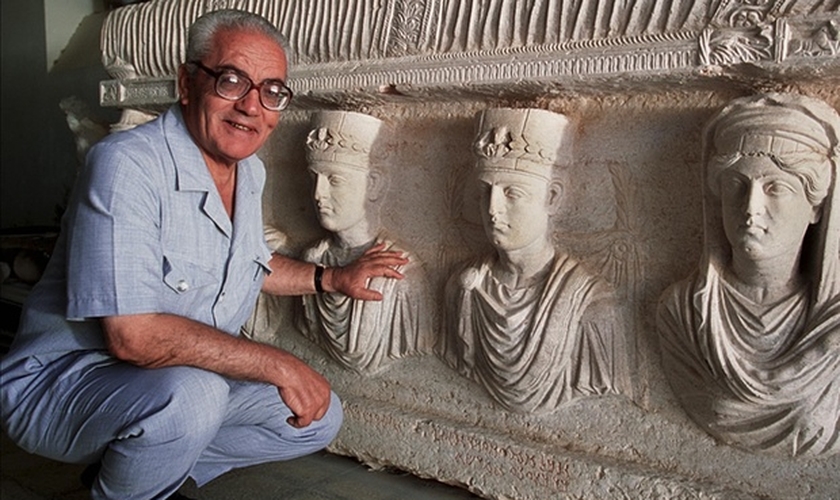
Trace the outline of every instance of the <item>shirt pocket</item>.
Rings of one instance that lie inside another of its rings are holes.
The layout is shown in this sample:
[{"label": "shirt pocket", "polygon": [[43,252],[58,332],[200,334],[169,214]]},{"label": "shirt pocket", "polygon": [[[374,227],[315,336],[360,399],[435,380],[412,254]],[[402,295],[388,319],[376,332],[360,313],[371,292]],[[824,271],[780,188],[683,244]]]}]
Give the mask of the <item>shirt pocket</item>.
[{"label": "shirt pocket", "polygon": [[185,294],[191,291],[213,285],[218,285],[220,279],[208,270],[184,258],[170,255],[164,256],[163,282],[177,294]]}]

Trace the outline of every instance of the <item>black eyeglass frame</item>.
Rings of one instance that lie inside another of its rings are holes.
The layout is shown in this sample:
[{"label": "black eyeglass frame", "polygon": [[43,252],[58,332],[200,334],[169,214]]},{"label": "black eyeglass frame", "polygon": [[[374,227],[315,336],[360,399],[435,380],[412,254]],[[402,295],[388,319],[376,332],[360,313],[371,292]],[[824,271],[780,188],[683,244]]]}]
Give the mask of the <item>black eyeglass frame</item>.
[{"label": "black eyeglass frame", "polygon": [[[273,111],[281,111],[287,108],[293,97],[293,92],[282,79],[266,80],[256,84],[247,76],[231,68],[219,71],[213,70],[197,60],[195,61],[189,61],[186,63],[196,66],[210,76],[214,78],[214,90],[219,97],[231,101],[237,101],[243,98],[253,89],[257,89],[260,103],[264,108]],[[233,73],[250,85],[240,96],[236,97],[225,95],[219,90],[220,78],[224,73]],[[263,97],[262,88],[267,83],[279,83],[288,97],[277,107],[273,107],[266,105]]]}]

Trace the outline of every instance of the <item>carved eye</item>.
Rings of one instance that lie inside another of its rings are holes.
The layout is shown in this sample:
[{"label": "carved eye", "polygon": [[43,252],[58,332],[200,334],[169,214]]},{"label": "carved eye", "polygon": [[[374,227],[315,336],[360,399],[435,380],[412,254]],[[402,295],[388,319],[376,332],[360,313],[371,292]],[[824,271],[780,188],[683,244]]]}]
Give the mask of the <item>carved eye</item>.
[{"label": "carved eye", "polygon": [[747,187],[745,182],[740,178],[733,176],[728,176],[721,179],[720,187],[722,194],[730,196],[739,196],[745,194]]},{"label": "carved eye", "polygon": [[330,175],[328,178],[330,185],[335,186],[340,186],[346,183],[346,179],[344,177],[337,175]]},{"label": "carved eye", "polygon": [[789,184],[785,182],[777,181],[767,183],[764,187],[764,191],[768,196],[779,197],[788,195],[796,192],[795,188]]},{"label": "carved eye", "polygon": [[520,199],[527,196],[527,193],[523,190],[514,186],[505,188],[504,193],[506,198],[515,200],[516,199]]}]

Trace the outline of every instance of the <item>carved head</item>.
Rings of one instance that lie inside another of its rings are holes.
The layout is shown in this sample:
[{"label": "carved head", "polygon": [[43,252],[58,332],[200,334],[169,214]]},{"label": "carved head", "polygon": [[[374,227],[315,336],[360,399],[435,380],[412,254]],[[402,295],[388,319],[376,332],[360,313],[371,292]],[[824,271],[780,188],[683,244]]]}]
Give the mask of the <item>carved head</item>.
[{"label": "carved head", "polygon": [[477,135],[473,145],[481,193],[481,209],[483,222],[488,238],[498,250],[513,251],[535,244],[546,244],[549,239],[549,218],[558,208],[562,192],[562,185],[555,177],[555,167],[570,163],[573,130],[567,117],[550,111],[535,109],[488,109],[479,114]]},{"label": "carved head", "polygon": [[378,199],[382,186],[382,176],[371,164],[371,151],[375,149],[382,125],[382,121],[372,116],[360,113],[343,111],[321,111],[312,115],[305,146],[308,168],[313,180],[313,196],[320,224],[331,232],[347,231],[367,219],[366,203]]},{"label": "carved head", "polygon": [[819,221],[832,178],[832,166],[837,157],[837,138],[836,113],[823,102],[801,96],[788,94],[770,94],[734,100],[712,121],[707,130],[707,180],[710,191],[720,202],[724,230],[734,252],[743,251],[752,260],[774,257],[798,252],[808,227]]}]

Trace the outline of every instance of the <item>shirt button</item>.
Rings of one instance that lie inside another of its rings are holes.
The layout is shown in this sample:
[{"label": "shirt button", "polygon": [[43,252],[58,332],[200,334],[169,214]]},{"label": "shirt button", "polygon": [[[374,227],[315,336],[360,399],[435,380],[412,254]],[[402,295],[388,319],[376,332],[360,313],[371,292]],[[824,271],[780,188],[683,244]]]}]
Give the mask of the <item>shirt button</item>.
[{"label": "shirt button", "polygon": [[180,280],[177,284],[176,289],[180,292],[184,292],[188,290],[189,288],[189,284],[184,280]]}]

